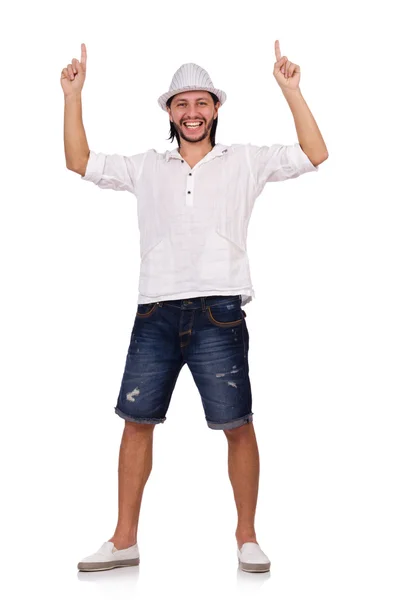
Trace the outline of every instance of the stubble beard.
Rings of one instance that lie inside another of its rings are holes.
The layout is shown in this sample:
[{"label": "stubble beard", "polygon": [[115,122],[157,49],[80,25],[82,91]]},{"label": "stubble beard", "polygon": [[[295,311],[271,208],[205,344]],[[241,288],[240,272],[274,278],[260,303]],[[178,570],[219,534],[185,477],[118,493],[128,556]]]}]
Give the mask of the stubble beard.
[{"label": "stubble beard", "polygon": [[204,128],[203,134],[193,139],[184,134],[183,127],[182,125],[182,128],[178,126],[177,129],[179,136],[184,140],[191,143],[195,143],[200,142],[208,137],[208,134],[212,127],[214,119],[211,119],[210,123],[206,126]]}]

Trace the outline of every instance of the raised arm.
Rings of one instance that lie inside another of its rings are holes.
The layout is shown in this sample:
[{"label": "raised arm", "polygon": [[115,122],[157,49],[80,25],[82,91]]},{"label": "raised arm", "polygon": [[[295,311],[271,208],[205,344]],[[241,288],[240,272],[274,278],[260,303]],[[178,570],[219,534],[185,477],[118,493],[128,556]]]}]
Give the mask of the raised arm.
[{"label": "raised arm", "polygon": [[86,47],[83,42],[81,45],[81,62],[73,58],[72,63],[62,70],[61,79],[61,84],[64,94],[64,145],[66,164],[67,168],[83,176],[85,174],[90,152],[82,119],[82,89],[85,81],[87,54]]},{"label": "raised arm", "polygon": [[275,40],[275,50],[276,60],[273,73],[285,97],[292,112],[300,146],[302,150],[308,157],[314,166],[316,167],[328,158],[328,151],[323,138],[316,122],[302,94],[299,86],[300,78],[300,69],[299,65],[290,62],[286,56],[281,56],[279,40]]}]

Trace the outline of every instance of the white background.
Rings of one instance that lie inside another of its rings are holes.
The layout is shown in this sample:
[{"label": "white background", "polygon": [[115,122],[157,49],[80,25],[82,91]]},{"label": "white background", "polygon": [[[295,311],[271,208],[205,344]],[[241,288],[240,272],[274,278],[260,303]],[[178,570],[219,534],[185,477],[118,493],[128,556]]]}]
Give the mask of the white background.
[{"label": "white background", "polygon": [[[43,598],[110,598],[265,597],[270,599],[395,598],[397,545],[395,474],[396,438],[396,204],[395,31],[387,3],[255,2],[81,2],[21,2],[4,11],[1,26],[1,237],[2,275],[1,342],[2,586],[10,585],[6,597],[19,599],[37,592]],[[186,365],[179,376],[165,424],[155,428],[153,472],[145,489],[138,532],[141,566],[98,573],[78,573],[76,564],[113,535],[117,517],[117,462],[123,422],[114,412],[136,307],[139,266],[139,241],[135,195],[101,189],[65,168],[63,139],[64,98],[60,82],[61,70],[75,57],[79,59],[81,41],[88,47],[87,77],[83,93],[83,120],[90,148],[98,152],[127,154],[170,149],[168,117],[156,101],[168,89],[174,72],[185,62],[198,62],[229,98],[219,111],[218,143],[291,144],[298,141],[291,112],[273,75],[275,39],[280,39],[281,53],[301,67],[301,90],[318,124],[330,155],[317,172],[265,187],[255,205],[249,228],[248,250],[256,299],[246,306],[254,421],[262,461],[256,524],[258,541],[273,563],[270,575],[238,572],[235,540],[236,512],[227,470],[227,442],[223,433],[206,427],[200,397]]]}]

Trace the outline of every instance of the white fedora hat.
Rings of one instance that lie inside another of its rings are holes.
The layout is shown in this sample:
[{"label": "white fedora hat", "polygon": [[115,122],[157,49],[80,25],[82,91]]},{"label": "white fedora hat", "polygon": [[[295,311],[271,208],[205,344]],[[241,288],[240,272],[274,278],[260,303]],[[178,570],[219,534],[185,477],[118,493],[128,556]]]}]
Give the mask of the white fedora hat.
[{"label": "white fedora hat", "polygon": [[169,90],[158,98],[158,102],[162,109],[167,111],[166,103],[169,98],[184,91],[202,90],[214,93],[218,98],[221,105],[225,102],[227,97],[225,92],[214,87],[211,79],[206,70],[194,63],[185,63],[175,73],[172,79]]}]

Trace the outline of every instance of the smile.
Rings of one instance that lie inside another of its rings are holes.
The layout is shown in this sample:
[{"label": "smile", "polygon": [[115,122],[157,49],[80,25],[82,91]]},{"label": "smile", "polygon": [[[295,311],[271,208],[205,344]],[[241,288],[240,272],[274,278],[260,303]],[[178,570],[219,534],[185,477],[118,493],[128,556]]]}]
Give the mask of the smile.
[{"label": "smile", "polygon": [[196,121],[198,122],[184,123],[184,126],[188,129],[197,129],[203,125],[203,122],[202,122]]}]

